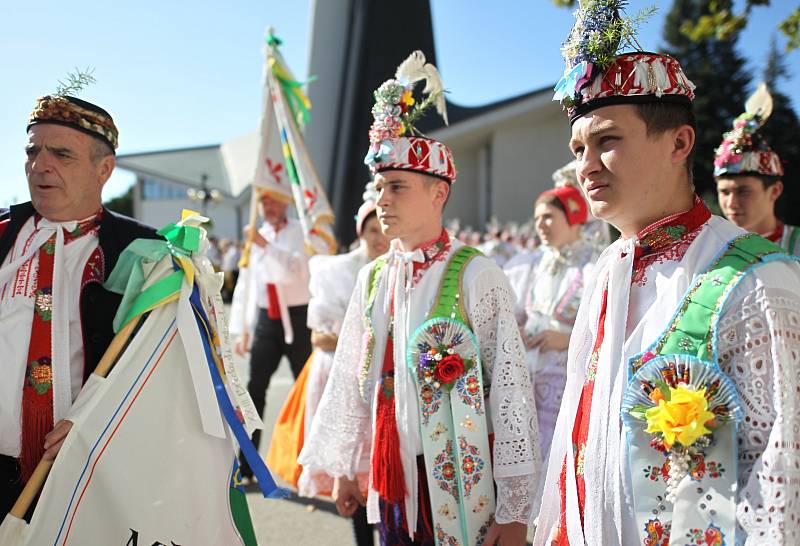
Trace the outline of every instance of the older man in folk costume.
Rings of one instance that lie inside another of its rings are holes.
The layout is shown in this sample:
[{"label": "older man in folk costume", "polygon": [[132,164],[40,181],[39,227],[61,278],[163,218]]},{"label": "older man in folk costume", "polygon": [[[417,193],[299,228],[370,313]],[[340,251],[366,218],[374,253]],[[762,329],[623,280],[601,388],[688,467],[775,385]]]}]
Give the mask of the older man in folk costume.
[{"label": "older man in folk costume", "polygon": [[[393,239],[388,254],[362,269],[342,328],[329,381],[299,460],[307,471],[335,477],[334,496],[340,513],[351,514],[364,499],[354,478],[365,446],[372,435],[369,494],[366,501],[369,521],[379,523],[382,544],[523,544],[531,509],[537,456],[535,414],[523,349],[513,314],[513,294],[501,270],[490,260],[450,238],[442,227],[441,214],[455,178],[452,154],[444,144],[418,135],[411,123],[430,105],[444,115],[443,89],[435,67],[426,63],[422,52],[415,52],[397,69],[396,78],[385,82],[376,92],[375,121],[370,133],[371,146],[365,161],[375,173],[379,216],[385,234]],[[414,109],[413,85],[424,78],[429,95]]]},{"label": "older man in folk costume", "polygon": [[736,118],[731,131],[725,134],[722,142],[715,155],[714,172],[719,203],[726,217],[741,228],[759,234],[781,246],[791,254],[800,255],[800,228],[784,224],[775,215],[775,205],[783,190],[782,178],[784,173],[780,158],[770,147],[759,131],[767,121],[772,111],[772,99],[766,85],[762,83],[746,103],[745,112]]},{"label": "older man in folk costume", "polygon": [[534,391],[541,449],[543,460],[547,456],[567,376],[566,364],[569,339],[586,282],[591,278],[591,270],[599,254],[594,244],[594,235],[583,236],[589,215],[588,206],[579,189],[568,185],[543,192],[536,201],[534,212],[535,227],[542,242],[537,258],[531,264],[522,264],[505,270],[517,297],[515,313],[527,351],[527,363]]},{"label": "older man in folk costume", "polygon": [[0,518],[6,514],[41,458],[54,458],[72,425],[69,419],[71,405],[113,338],[112,322],[122,297],[102,287],[123,249],[135,238],[157,238],[153,229],[101,207],[101,190],[114,168],[119,133],[109,112],[95,105],[63,93],[39,98],[29,120],[25,168],[32,201],[15,205],[0,215],[0,337],[4,355],[4,379],[0,388]]},{"label": "older man in folk costume", "polygon": [[[544,495],[534,545],[798,544],[800,537],[800,410],[797,393],[800,347],[800,267],[776,245],[713,215],[693,192],[690,168],[695,135],[691,105],[694,87],[673,57],[641,52],[616,54],[621,41],[630,42],[629,24],[620,19],[621,2],[585,2],[565,49],[568,67],[555,95],[567,106],[573,132],[569,145],[576,158],[578,180],[587,195],[594,215],[612,223],[623,236],[602,253],[580,307],[570,342],[567,384],[550,454]],[[589,39],[594,31],[601,41]]]},{"label": "older man in folk costume", "polygon": [[[241,270],[233,296],[229,330],[236,340],[235,351],[241,355],[250,351],[250,375],[248,390],[257,410],[263,415],[266,403],[266,393],[271,379],[283,357],[287,357],[293,375],[297,377],[311,353],[310,332],[306,325],[309,296],[308,256],[302,227],[299,221],[288,218],[287,211],[292,201],[291,193],[284,183],[275,181],[252,187],[258,193],[259,209],[264,222],[252,235],[252,243],[247,266]],[[242,477],[252,478],[252,471],[242,459]],[[258,448],[260,441],[260,429],[253,433],[253,442]]]}]

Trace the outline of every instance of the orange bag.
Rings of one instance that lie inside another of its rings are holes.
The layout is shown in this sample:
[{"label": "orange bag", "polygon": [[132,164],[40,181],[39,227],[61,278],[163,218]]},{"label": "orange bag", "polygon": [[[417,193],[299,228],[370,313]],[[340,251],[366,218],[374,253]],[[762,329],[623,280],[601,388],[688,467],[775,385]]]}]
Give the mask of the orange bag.
[{"label": "orange bag", "polygon": [[306,388],[309,372],[313,359],[313,352],[307,361],[289,393],[276,422],[266,460],[267,465],[272,473],[296,488],[302,469],[297,460],[304,443],[304,425],[306,409]]}]

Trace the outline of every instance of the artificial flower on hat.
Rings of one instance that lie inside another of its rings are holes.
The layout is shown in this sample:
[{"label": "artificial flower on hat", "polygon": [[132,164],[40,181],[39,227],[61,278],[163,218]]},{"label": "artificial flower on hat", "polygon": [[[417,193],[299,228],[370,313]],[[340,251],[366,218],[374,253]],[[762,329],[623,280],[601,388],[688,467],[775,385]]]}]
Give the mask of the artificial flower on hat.
[{"label": "artificial flower on hat", "polygon": [[[623,0],[585,0],[576,12],[576,21],[561,50],[567,65],[564,74],[556,86],[553,100],[559,101],[566,110],[571,122],[592,110],[606,105],[631,103],[664,102],[690,104],[694,97],[694,84],[686,77],[678,61],[671,56],[642,51],[636,39],[637,25],[653,13],[654,8],[648,8],[631,18],[621,17],[627,2]],[[633,52],[620,53],[620,49],[628,46]]]},{"label": "artificial flower on hat", "polygon": [[[373,174],[389,169],[409,170],[438,177],[450,183],[455,182],[456,174],[451,150],[444,144],[424,136],[413,125],[433,106],[447,124],[446,102],[444,96],[444,88],[437,69],[433,64],[427,63],[424,54],[417,49],[396,70],[395,77],[384,82],[374,93],[375,103],[372,109],[374,120],[369,132],[370,146],[364,161]],[[414,98],[414,88],[419,81],[425,82],[421,98]]]},{"label": "artificial flower on hat", "polygon": [[718,177],[726,175],[762,175],[779,177],[783,175],[783,168],[779,157],[759,133],[760,128],[764,125],[772,112],[773,104],[772,98],[765,83],[761,83],[745,104],[745,112],[735,119],[732,130],[724,134],[722,143],[715,152],[714,171],[714,176]]}]

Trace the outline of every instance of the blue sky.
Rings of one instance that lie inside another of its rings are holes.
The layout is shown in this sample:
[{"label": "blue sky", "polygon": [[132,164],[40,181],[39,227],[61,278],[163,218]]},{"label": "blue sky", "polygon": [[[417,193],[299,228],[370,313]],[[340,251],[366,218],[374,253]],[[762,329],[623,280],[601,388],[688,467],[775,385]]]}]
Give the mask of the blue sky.
[{"label": "blue sky", "polygon": [[[120,154],[219,143],[256,129],[260,113],[263,35],[272,24],[284,41],[283,54],[298,78],[307,73],[311,0],[170,1],[100,2],[77,0],[68,3],[44,0],[30,4],[15,2],[5,6],[0,21],[0,65],[3,74],[0,95],[0,206],[27,199],[23,153],[26,120],[37,96],[54,91],[58,81],[75,67],[93,67],[97,83],[86,89],[81,96],[110,110],[120,129]],[[558,47],[572,24],[571,11],[555,7],[549,0],[432,0],[438,64],[452,101],[465,105],[480,105],[555,83],[564,68]],[[756,8],[738,46],[757,76],[776,26],[796,5],[793,0],[773,0],[770,8]],[[662,22],[672,2],[655,2],[660,11],[641,29],[640,43],[648,50],[660,47]],[[795,51],[786,59],[793,78],[782,86],[785,93],[800,88],[800,52]],[[118,170],[106,186],[105,199],[122,192],[132,183],[132,176]],[[630,10],[635,11],[652,3],[632,0]],[[401,11],[403,17],[413,17],[413,13]]]}]

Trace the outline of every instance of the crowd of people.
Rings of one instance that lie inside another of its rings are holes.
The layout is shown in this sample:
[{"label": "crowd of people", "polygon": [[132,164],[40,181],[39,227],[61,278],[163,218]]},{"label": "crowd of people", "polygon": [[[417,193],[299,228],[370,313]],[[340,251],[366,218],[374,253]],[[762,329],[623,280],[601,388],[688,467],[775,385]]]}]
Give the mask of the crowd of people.
[{"label": "crowd of people", "polygon": [[[722,139],[713,161],[719,203],[727,219],[713,215],[693,189],[694,87],[675,57],[639,51],[618,54],[612,32],[588,35],[621,15],[604,16],[588,2],[564,47],[567,69],[555,92],[570,121],[572,162],[553,173],[553,188],[531,198],[531,221],[521,225],[490,224],[485,234],[442,221],[449,195],[457,189],[456,159],[446,144],[421,135],[414,125],[428,108],[446,117],[443,86],[436,68],[415,51],[376,92],[366,163],[372,174],[356,217],[356,244],[345,254],[309,257],[301,223],[291,218],[292,195],[288,189],[254,187],[262,222],[248,231],[246,244],[212,240],[208,257],[225,276],[224,292],[232,298],[229,328],[239,355],[248,357],[250,397],[263,415],[270,379],[285,356],[297,381],[293,393],[303,399],[297,452],[281,452],[285,438],[273,437],[272,448],[296,467],[285,477],[303,496],[331,495],[341,516],[352,517],[357,544],[371,544],[373,523],[384,545],[524,545],[530,529],[535,545],[797,544],[800,539],[800,316],[799,229],[782,223],[773,212],[784,184],[781,160],[759,133],[771,114],[770,92],[761,85]],[[4,514],[40,459],[55,457],[70,429],[70,405],[112,338],[111,323],[121,297],[102,287],[124,246],[135,238],[157,238],[156,231],[102,208],[99,193],[113,171],[118,131],[106,110],[71,96],[40,97],[29,121],[26,168],[32,201],[11,207],[0,219],[0,327],[7,373],[0,389],[0,466]],[[254,479],[245,460],[241,460],[242,480]],[[423,98],[413,93],[424,82]]]}]

